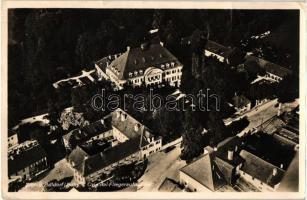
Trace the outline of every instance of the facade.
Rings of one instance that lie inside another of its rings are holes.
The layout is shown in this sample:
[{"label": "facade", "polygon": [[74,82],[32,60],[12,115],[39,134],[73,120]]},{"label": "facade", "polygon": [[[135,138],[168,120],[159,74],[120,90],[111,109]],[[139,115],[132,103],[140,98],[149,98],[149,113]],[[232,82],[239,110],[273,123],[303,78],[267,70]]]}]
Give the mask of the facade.
[{"label": "facade", "polygon": [[149,129],[121,109],[117,109],[109,115],[104,118],[104,123],[110,123],[110,129],[105,129],[107,132],[97,132],[97,136],[90,137],[85,143],[90,141],[99,140],[101,135],[105,136],[107,134],[110,142],[112,143],[111,147],[104,150],[93,153],[86,152],[82,145],[78,145],[67,158],[74,170],[74,175],[75,179],[79,184],[84,185],[90,182],[101,182],[118,166],[130,164],[139,161],[160,150],[162,146],[162,139],[159,137],[154,137]]},{"label": "facade", "polygon": [[40,174],[44,172],[49,168],[47,160],[47,156],[45,152],[39,144],[35,141],[29,141],[24,143],[23,143],[17,148],[10,152],[9,153],[8,158],[8,162],[9,178],[20,177],[25,180],[31,180]]},{"label": "facade", "polygon": [[265,71],[265,73],[264,77],[267,78],[271,79],[272,81],[279,82],[286,76],[292,74],[292,71],[286,68],[276,64],[260,58],[250,55],[246,55],[245,59],[246,59],[245,63],[244,64],[246,65],[247,69],[253,70],[255,67],[256,66]]},{"label": "facade", "polygon": [[238,113],[242,113],[250,110],[251,108],[251,101],[244,96],[242,95],[236,95],[235,93],[235,95],[232,100],[233,100],[233,104],[237,112]]},{"label": "facade", "polygon": [[275,191],[278,187],[284,175],[285,171],[282,169],[273,165],[268,162],[245,150],[244,149],[244,143],[242,143],[241,139],[237,137],[232,137],[222,142],[216,147],[213,149],[206,147],[205,149],[205,153],[196,160],[182,168],[180,171],[180,184],[191,191],[202,191],[206,192],[211,191],[216,191],[228,185],[232,186],[237,184],[237,180],[243,180],[251,185],[260,191]]},{"label": "facade", "polygon": [[284,175],[285,171],[282,169],[275,166],[248,152],[248,151],[243,150],[240,152],[240,156],[244,159],[243,165],[240,169],[239,172],[241,177],[261,191],[275,191],[278,187]]},{"label": "facade", "polygon": [[18,137],[17,133],[11,130],[9,130],[8,133],[8,149],[12,148],[18,145]]},{"label": "facade", "polygon": [[95,65],[98,75],[102,78],[108,79],[112,81],[115,85],[117,89],[123,89],[124,84],[130,84],[134,86],[146,85],[147,86],[162,84],[163,82],[167,83],[172,86],[180,86],[181,81],[182,69],[182,65],[175,56],[168,51],[163,45],[162,43],[145,43],[140,46],[141,47],[133,48],[128,47],[126,52],[112,56],[104,58],[97,62]]}]

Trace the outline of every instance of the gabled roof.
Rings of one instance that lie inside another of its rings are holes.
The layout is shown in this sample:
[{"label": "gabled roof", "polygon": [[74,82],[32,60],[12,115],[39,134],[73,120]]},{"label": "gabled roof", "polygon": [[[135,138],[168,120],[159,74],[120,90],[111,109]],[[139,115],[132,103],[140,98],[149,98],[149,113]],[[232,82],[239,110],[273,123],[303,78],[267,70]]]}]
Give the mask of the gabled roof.
[{"label": "gabled roof", "polygon": [[165,192],[179,192],[183,190],[181,189],[180,189],[178,184],[173,180],[168,178],[165,178],[161,185],[159,186],[158,191]]},{"label": "gabled roof", "polygon": [[9,157],[8,160],[8,174],[10,175],[19,171],[42,159],[45,158],[46,158],[46,154],[43,148],[38,144],[36,144],[36,145],[29,148],[24,151],[22,151],[17,155],[12,156],[14,157]]},{"label": "gabled roof", "polygon": [[225,184],[225,183],[218,168],[213,161],[210,154],[207,154],[203,155],[198,159],[187,165],[180,170],[180,171],[184,173],[192,178],[212,191],[216,191],[219,188]]},{"label": "gabled roof", "polygon": [[241,108],[249,104],[250,103],[252,102],[244,96],[242,95],[236,95],[232,98],[234,106],[237,108]]},{"label": "gabled roof", "polygon": [[[270,186],[273,187],[280,182],[284,175],[285,171],[258,157],[245,150],[240,151],[240,155],[244,160],[243,166],[242,166],[241,170],[244,172]],[[276,170],[276,175],[273,175],[273,170]]]},{"label": "gabled roof", "polygon": [[282,78],[286,76],[287,75],[292,74],[292,72],[291,70],[276,64],[260,58],[254,56],[248,55],[246,55],[245,59],[246,59],[245,63],[244,63],[249,71],[254,70],[255,66],[257,69],[257,66],[265,70],[265,71],[280,77]]},{"label": "gabled roof", "polygon": [[160,44],[153,43],[143,47],[139,47],[128,50],[113,61],[107,68],[114,72],[119,80],[128,79],[130,73],[134,74],[135,71],[139,73],[141,69],[143,73],[148,67],[156,67],[160,68],[160,64],[168,63],[172,62],[179,63],[176,57]]},{"label": "gabled roof", "polygon": [[[103,152],[90,157],[84,161],[84,171],[82,171],[83,175],[86,176],[91,174],[106,167],[123,159],[124,159],[129,156],[140,151],[140,143],[141,135],[140,137],[131,139],[126,141],[126,142],[119,144],[118,145]],[[149,143],[144,139],[142,139],[142,141],[141,148]]]},{"label": "gabled roof", "polygon": [[226,58],[231,54],[232,50],[233,49],[224,46],[220,44],[210,40],[208,40],[206,44],[205,49],[209,51],[224,57]]},{"label": "gabled roof", "polygon": [[[120,109],[115,110],[117,111],[112,112],[112,126],[113,126],[130,139],[133,138],[139,137],[142,134],[150,134],[150,130],[145,126],[128,114],[122,110]],[[119,112],[123,115],[125,115],[125,120],[123,121],[121,120],[121,116],[117,117],[117,112]],[[139,127],[137,131],[134,128],[137,123]]]}]

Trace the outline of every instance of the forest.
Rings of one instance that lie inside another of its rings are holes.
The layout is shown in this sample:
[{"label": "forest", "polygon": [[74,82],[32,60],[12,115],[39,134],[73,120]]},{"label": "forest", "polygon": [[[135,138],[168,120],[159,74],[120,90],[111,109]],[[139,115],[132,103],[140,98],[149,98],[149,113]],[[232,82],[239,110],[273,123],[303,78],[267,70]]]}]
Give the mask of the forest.
[{"label": "forest", "polygon": [[[10,9],[8,13],[8,112],[9,127],[15,125],[20,119],[49,111],[56,104],[62,103],[58,107],[64,107],[70,105],[71,91],[57,91],[52,87],[52,83],[60,79],[69,77],[77,74],[83,69],[90,69],[94,67],[94,62],[107,55],[124,51],[127,46],[134,47],[142,43],[147,32],[151,29],[158,28],[160,38],[168,49],[184,64],[184,68],[191,69],[192,63],[186,54],[185,47],[180,45],[181,38],[189,36],[197,29],[207,32],[210,39],[226,46],[237,47],[247,51],[252,51],[267,59],[290,68],[298,73],[299,47],[299,11],[293,10],[210,10],[140,9]],[[257,40],[251,39],[252,36],[261,34],[268,31],[271,33],[267,38]],[[204,75],[204,79],[210,75]],[[261,54],[258,49],[262,49]]]}]

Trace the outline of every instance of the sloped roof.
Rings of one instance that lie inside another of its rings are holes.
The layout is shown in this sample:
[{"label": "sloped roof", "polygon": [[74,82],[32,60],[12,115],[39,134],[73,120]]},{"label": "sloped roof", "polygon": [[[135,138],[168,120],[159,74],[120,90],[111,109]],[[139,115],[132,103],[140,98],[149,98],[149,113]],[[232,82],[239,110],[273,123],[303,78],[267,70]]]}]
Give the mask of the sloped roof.
[{"label": "sloped roof", "polygon": [[204,155],[203,155],[198,159],[187,165],[180,170],[181,171],[186,174],[212,191],[215,191],[226,183],[224,181],[223,178],[219,175],[221,174],[218,169],[215,165],[212,159],[210,154],[206,154]]},{"label": "sloped roof", "polygon": [[83,163],[86,158],[88,155],[87,153],[78,146],[69,154],[68,159],[68,161],[73,164],[74,167],[79,168],[79,170],[83,169],[84,168],[79,165],[82,165],[83,167]]},{"label": "sloped roof", "polygon": [[[140,141],[141,137],[137,137],[139,138],[134,138],[126,141],[126,142],[119,144],[118,145],[103,152],[90,157],[84,161],[84,170],[83,172],[84,176],[90,175],[91,174],[110,165],[123,159],[139,151],[140,149]],[[141,148],[149,143],[144,139],[142,139],[142,141]]]},{"label": "sloped roof", "polygon": [[[241,170],[246,173],[268,185],[272,187],[273,187],[280,182],[284,175],[285,171],[279,168],[260,158],[252,154],[245,150],[240,151],[240,155],[244,160],[243,166],[242,166]],[[277,172],[275,176],[273,176],[273,171],[275,168]]]},{"label": "sloped roof", "polygon": [[177,183],[171,179],[167,178],[166,177],[160,186],[159,185],[158,191],[165,192],[178,192],[182,191],[179,187]]},{"label": "sloped roof", "polygon": [[254,70],[254,68],[258,66],[259,67],[263,69],[272,74],[276,75],[280,77],[284,77],[287,75],[292,73],[292,71],[291,70],[276,64],[260,58],[254,56],[248,55],[247,54],[245,58],[246,60],[244,64],[245,64],[248,70]]},{"label": "sloped roof", "polygon": [[205,49],[209,51],[224,57],[228,57],[231,54],[232,50],[233,49],[224,46],[220,44],[210,40],[208,40],[206,44]]},{"label": "sloped roof", "polygon": [[[148,128],[142,124],[134,118],[122,110],[121,109],[117,109],[117,110],[111,113],[112,117],[112,125],[122,133],[128,137],[129,139],[134,138],[136,138],[143,134],[151,135],[149,128]],[[117,113],[115,112],[120,112],[120,113],[125,115],[125,120],[123,121],[121,120],[121,116],[119,117],[117,117]],[[136,124],[139,124],[139,127],[137,131],[134,128]]]},{"label": "sloped roof", "polygon": [[139,47],[128,50],[113,61],[107,68],[114,72],[120,80],[129,78],[129,72],[135,73],[135,71],[139,72],[141,69],[143,72],[149,67],[156,67],[160,68],[161,64],[172,62],[179,63],[176,57],[160,44],[150,44],[143,48]]},{"label": "sloped roof", "polygon": [[10,156],[8,159],[8,174],[10,175],[19,171],[42,159],[45,158],[46,158],[46,154],[43,148],[38,144],[36,145],[31,147],[24,151],[21,151],[20,154],[13,156],[13,160]]},{"label": "sloped roof", "polygon": [[252,102],[244,96],[243,95],[237,96],[239,95],[235,95],[232,99],[235,107],[237,108],[241,108],[249,104],[250,103]]}]

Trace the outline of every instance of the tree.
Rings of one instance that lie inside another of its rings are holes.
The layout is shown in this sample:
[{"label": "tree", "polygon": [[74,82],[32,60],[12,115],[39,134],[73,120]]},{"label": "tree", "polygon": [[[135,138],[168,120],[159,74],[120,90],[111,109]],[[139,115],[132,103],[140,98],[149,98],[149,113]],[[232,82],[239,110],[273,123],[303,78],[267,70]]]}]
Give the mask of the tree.
[{"label": "tree", "polygon": [[281,80],[277,86],[277,94],[278,100],[281,104],[282,103],[290,102],[299,97],[299,78],[294,75],[286,75],[288,76],[284,77],[282,81]]},{"label": "tree", "polygon": [[217,145],[224,137],[225,139],[226,131],[226,127],[220,114],[218,111],[213,110],[209,113],[208,128],[208,132],[212,135],[210,143],[212,144],[210,145]]},{"label": "tree", "polygon": [[202,142],[202,138],[201,133],[203,129],[200,125],[199,121],[195,115],[194,111],[189,110],[185,112],[185,119],[183,123],[183,127],[182,142],[181,144],[183,148],[181,154],[181,159],[188,161],[188,162],[194,160],[192,159],[200,155],[203,151]]}]

